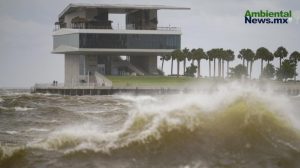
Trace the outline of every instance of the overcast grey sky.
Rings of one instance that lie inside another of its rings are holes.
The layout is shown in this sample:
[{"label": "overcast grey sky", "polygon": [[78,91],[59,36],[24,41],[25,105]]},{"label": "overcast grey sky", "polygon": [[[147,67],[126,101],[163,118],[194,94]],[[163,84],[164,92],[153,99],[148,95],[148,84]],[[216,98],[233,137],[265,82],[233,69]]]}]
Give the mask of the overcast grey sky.
[{"label": "overcast grey sky", "polygon": [[[205,1],[201,0],[117,0],[44,0],[28,0],[24,1],[16,0],[0,0],[0,19],[1,23],[0,30],[0,87],[29,87],[34,85],[34,83],[46,83],[55,80],[63,83],[64,75],[64,59],[63,55],[51,54],[52,46],[52,32],[59,13],[70,3],[90,3],[137,4],[160,5],[168,5],[190,7],[190,11],[161,10],[158,14],[159,26],[168,26],[168,25],[181,27],[182,31],[182,48],[186,47],[191,48],[202,48],[206,50],[213,48],[218,48],[233,49],[236,55],[241,48],[250,48],[254,50],[262,46],[266,47],[273,52],[277,47],[282,46],[286,47],[290,53],[295,50],[300,51],[300,24],[299,20],[300,12],[300,0],[218,0],[214,1],[210,0]],[[295,17],[292,23],[280,25],[250,25],[244,23],[244,14],[247,9],[254,10],[292,10]],[[202,63],[201,71],[204,75],[208,75],[208,65],[206,61]],[[260,69],[260,63],[258,60],[254,65],[254,77],[257,77]],[[114,22],[122,24],[121,17],[113,16]],[[170,63],[165,63],[165,72],[170,73]],[[231,65],[242,63],[238,59]],[[274,65],[278,66],[278,61],[274,61]],[[298,74],[299,72],[300,67],[298,65]]]}]

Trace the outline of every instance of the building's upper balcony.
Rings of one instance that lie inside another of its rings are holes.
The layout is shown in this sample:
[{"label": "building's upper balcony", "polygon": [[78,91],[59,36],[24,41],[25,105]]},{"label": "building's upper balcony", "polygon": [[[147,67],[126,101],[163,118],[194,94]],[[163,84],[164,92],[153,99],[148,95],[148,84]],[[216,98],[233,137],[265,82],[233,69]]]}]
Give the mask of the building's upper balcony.
[{"label": "building's upper balcony", "polygon": [[[181,33],[180,28],[168,26],[169,27],[159,27],[157,11],[163,9],[188,10],[189,8],[167,6],[143,5],[116,5],[88,4],[71,4],[65,8],[58,18],[58,22],[55,23],[55,30],[53,34],[54,39],[53,46],[53,53],[97,53],[102,53],[106,52],[113,53],[128,53],[132,54],[151,53],[168,53],[176,49],[180,48],[181,40]],[[112,23],[111,19],[113,18],[111,14],[120,14],[126,19],[120,22],[126,26],[121,26]]]},{"label": "building's upper balcony", "polygon": [[181,31],[180,27],[169,26],[161,27],[152,28],[146,29],[144,27],[144,29],[132,27],[125,27],[119,26],[115,27],[109,26],[101,26],[93,24],[86,23],[88,24],[74,25],[72,26],[67,28],[66,26],[61,26],[56,24],[53,31],[55,32],[56,31],[63,29],[88,29],[105,30],[148,30],[166,31],[177,32],[181,32]]},{"label": "building's upper balcony", "polygon": [[[73,29],[87,29],[122,30],[143,30],[176,31],[180,31],[180,29],[176,27],[158,27],[158,16],[157,11],[162,9],[177,10],[189,10],[190,8],[179,7],[158,5],[125,5],[91,4],[70,4],[61,13],[58,18],[58,22],[55,23],[55,30],[64,29],[62,28]],[[125,20],[121,21],[126,26],[122,27],[118,26],[113,27],[110,15],[117,14],[125,16]]]},{"label": "building's upper balcony", "polygon": [[180,27],[169,26],[161,27],[143,27],[135,26],[134,24],[123,26],[119,26],[121,25],[115,26],[115,27],[111,25],[111,21],[107,21],[107,23],[92,21],[87,21],[83,22],[73,23],[69,26],[65,23],[56,22],[55,24],[54,31],[57,31],[61,29],[95,29],[114,30],[149,30],[168,31],[174,31],[179,32],[181,31]]}]

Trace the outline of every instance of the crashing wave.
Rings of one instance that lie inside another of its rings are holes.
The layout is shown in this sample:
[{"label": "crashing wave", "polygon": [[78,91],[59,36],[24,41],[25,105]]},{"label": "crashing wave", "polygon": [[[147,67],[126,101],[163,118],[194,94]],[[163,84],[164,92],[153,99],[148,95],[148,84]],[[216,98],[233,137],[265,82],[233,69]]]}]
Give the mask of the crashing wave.
[{"label": "crashing wave", "polygon": [[[269,148],[268,151],[273,151],[277,148],[281,148],[298,152],[300,146],[299,142],[300,138],[295,127],[297,121],[293,120],[293,115],[289,112],[289,102],[286,97],[274,94],[270,91],[262,92],[254,86],[239,85],[241,83],[233,83],[218,87],[216,92],[210,93],[183,94],[177,95],[167,96],[160,98],[152,98],[138,97],[122,96],[122,99],[127,99],[135,102],[134,108],[128,112],[128,118],[121,129],[113,132],[104,132],[99,124],[91,122],[75,125],[69,125],[53,132],[46,138],[40,142],[31,146],[51,150],[58,150],[68,153],[87,151],[99,152],[107,154],[125,150],[138,150],[146,151],[151,153],[173,145],[180,146],[184,149],[185,143],[193,143],[195,148],[203,149],[203,145],[222,150],[235,150],[250,149],[256,152]],[[202,143],[197,143],[194,141],[202,141]]]}]

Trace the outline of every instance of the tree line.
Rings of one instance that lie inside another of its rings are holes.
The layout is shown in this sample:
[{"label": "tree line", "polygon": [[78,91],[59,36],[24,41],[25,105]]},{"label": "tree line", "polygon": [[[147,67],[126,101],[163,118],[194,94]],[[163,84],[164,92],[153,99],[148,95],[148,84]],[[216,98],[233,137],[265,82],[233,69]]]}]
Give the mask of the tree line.
[{"label": "tree line", "polygon": [[[201,77],[201,61],[208,61],[209,67],[209,77],[214,77],[225,78],[224,72],[225,62],[227,67],[227,76],[231,77],[235,77],[248,76],[251,80],[252,74],[252,69],[254,61],[261,61],[261,69],[260,78],[274,78],[275,76],[279,80],[286,80],[289,78],[296,78],[297,74],[296,72],[297,64],[300,60],[300,54],[298,51],[294,51],[289,55],[288,51],[284,47],[280,46],[276,51],[272,52],[265,47],[261,47],[254,51],[247,48],[241,49],[237,55],[237,58],[242,60],[242,64],[240,64],[234,67],[230,68],[230,62],[235,60],[236,56],[233,50],[229,49],[218,48],[214,48],[210,50],[205,52],[202,48],[192,49],[185,48],[181,50],[179,49],[174,50],[172,53],[160,57],[161,62],[162,60],[162,70],[163,72],[164,61],[171,61],[171,75],[173,75],[173,65],[174,61],[177,61],[177,77],[179,77],[180,68],[180,64],[183,63],[183,75],[188,76],[193,76],[197,71],[197,77]],[[275,68],[271,63],[275,58],[279,59],[279,67]],[[191,65],[187,68],[186,65],[187,61],[191,61]],[[267,62],[266,66],[264,66],[264,62]],[[219,69],[216,72],[216,67]]]}]

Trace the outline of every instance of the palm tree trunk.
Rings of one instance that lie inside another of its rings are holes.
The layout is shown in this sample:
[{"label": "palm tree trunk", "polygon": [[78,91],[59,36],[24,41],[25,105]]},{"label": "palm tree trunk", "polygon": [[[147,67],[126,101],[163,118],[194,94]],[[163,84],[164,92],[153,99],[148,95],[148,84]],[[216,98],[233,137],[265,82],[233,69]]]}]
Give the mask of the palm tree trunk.
[{"label": "palm tree trunk", "polygon": [[245,59],[243,57],[242,61],[243,59],[243,66],[245,66]]},{"label": "palm tree trunk", "polygon": [[249,73],[249,61],[247,59],[247,76]]},{"label": "palm tree trunk", "polygon": [[184,76],[185,75],[186,65],[186,59],[184,59],[183,72]]},{"label": "palm tree trunk", "polygon": [[198,70],[198,75],[197,75],[199,79],[200,77],[200,59],[196,60],[198,61],[198,68],[197,66]]},{"label": "palm tree trunk", "polygon": [[252,72],[253,60],[252,62],[251,60],[250,65],[250,78],[251,80]]},{"label": "palm tree trunk", "polygon": [[214,63],[214,78],[215,76],[215,58],[213,59]]},{"label": "palm tree trunk", "polygon": [[218,62],[218,77],[221,77],[221,59],[219,57]]},{"label": "palm tree trunk", "polygon": [[222,72],[223,74],[222,69],[222,59],[220,59],[220,77],[222,77]]},{"label": "palm tree trunk", "polygon": [[177,79],[179,76],[180,64],[179,60],[177,58]]},{"label": "palm tree trunk", "polygon": [[262,78],[263,66],[263,59],[261,59],[261,76]]},{"label": "palm tree trunk", "polygon": [[280,56],[280,67],[281,69],[281,64],[282,58]]},{"label": "palm tree trunk", "polygon": [[227,61],[227,78],[229,75],[229,61]]},{"label": "palm tree trunk", "polygon": [[172,57],[171,59],[171,77],[173,74],[173,63],[174,59]]},{"label": "palm tree trunk", "polygon": [[211,61],[209,59],[209,77],[211,77]]},{"label": "palm tree trunk", "polygon": [[222,77],[225,78],[224,73],[224,58],[222,61]]}]

